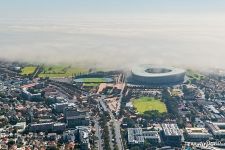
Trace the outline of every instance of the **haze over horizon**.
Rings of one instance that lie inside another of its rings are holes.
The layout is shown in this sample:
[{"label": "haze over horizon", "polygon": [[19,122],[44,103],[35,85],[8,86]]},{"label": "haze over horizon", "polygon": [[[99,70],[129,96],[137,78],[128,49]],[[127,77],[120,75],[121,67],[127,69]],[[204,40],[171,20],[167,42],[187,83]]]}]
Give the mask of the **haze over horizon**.
[{"label": "haze over horizon", "polygon": [[68,0],[64,1],[56,0],[53,2],[49,0],[30,1],[23,0],[13,2],[8,1],[0,2],[0,58],[15,61],[27,61],[41,63],[66,63],[74,65],[79,65],[84,64],[90,66],[117,67],[134,65],[140,63],[164,64],[169,65],[212,68],[211,67],[225,68],[225,1],[201,0],[197,1],[191,0],[187,1],[173,0],[169,1],[161,0],[157,1],[149,0],[144,0],[140,2],[134,0],[114,1],[108,1],[98,0],[94,2],[90,0],[84,1],[78,0],[72,1]]}]

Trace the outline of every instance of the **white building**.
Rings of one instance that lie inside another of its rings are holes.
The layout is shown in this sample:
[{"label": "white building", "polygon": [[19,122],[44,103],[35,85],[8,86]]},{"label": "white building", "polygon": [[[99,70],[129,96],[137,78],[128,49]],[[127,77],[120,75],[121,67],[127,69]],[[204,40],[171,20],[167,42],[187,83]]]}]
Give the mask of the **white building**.
[{"label": "white building", "polygon": [[147,140],[151,143],[160,143],[161,141],[158,131],[145,131],[141,128],[128,128],[128,143],[131,144],[144,144],[144,141]]},{"label": "white building", "polygon": [[207,128],[186,128],[185,131],[186,136],[187,140],[192,141],[197,141],[201,142],[202,141],[206,141],[210,139],[211,137],[212,139],[212,134],[209,133],[206,129]]},{"label": "white building", "polygon": [[166,144],[166,145],[171,146],[175,146],[177,147],[178,145],[178,148],[181,144],[183,135],[179,128],[178,128],[177,124],[162,124],[163,135],[164,141]]}]

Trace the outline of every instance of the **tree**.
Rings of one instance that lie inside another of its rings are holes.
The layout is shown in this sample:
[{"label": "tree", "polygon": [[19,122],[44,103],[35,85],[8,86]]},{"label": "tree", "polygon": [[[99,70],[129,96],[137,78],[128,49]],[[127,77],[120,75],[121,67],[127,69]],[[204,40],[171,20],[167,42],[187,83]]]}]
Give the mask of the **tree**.
[{"label": "tree", "polygon": [[214,97],[214,94],[211,94],[210,97],[211,100],[214,99],[215,95]]},{"label": "tree", "polygon": [[159,121],[164,119],[166,115],[166,113],[161,113],[157,110],[150,110],[152,111],[148,111],[144,112],[143,117],[147,120]]},{"label": "tree", "polygon": [[151,145],[149,141],[145,140],[144,145],[144,149],[147,149],[151,147]]},{"label": "tree", "polygon": [[12,132],[14,134],[18,133],[17,132],[17,128],[14,128]]},{"label": "tree", "polygon": [[9,118],[9,123],[12,125],[16,125],[18,121],[18,118],[15,116],[13,116]]},{"label": "tree", "polygon": [[210,97],[208,92],[205,92],[205,99],[208,100],[209,100]]},{"label": "tree", "polygon": [[[172,97],[167,89],[164,89],[162,93],[162,97],[165,102],[165,103],[167,107],[168,113],[169,113],[171,117],[176,118],[178,115],[179,117],[178,110],[178,103],[179,99],[178,98],[174,98]],[[184,89],[188,87],[184,86],[183,86]]]},{"label": "tree", "polygon": [[119,150],[119,149],[117,145],[115,145],[114,150]]},{"label": "tree", "polygon": [[133,148],[132,146],[130,150],[141,150],[143,149],[138,146],[134,146]]},{"label": "tree", "polygon": [[4,93],[2,92],[0,92],[0,96],[1,98],[5,98],[6,97]]},{"label": "tree", "polygon": [[50,146],[52,147],[47,147],[46,150],[58,150],[60,149],[55,146]]},{"label": "tree", "polygon": [[127,127],[130,128],[134,128],[135,126],[135,121],[132,119],[128,118],[124,118],[123,121],[124,124],[127,124]]},{"label": "tree", "polygon": [[8,145],[9,149],[10,148],[15,144],[15,141],[13,140],[9,140]]}]

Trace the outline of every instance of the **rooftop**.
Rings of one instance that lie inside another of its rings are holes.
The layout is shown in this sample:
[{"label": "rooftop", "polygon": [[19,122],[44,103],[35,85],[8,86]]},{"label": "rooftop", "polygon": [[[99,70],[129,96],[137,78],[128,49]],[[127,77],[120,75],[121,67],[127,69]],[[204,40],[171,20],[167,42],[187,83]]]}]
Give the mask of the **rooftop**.
[{"label": "rooftop", "polygon": [[162,127],[165,135],[168,136],[181,136],[181,132],[177,125],[178,124],[162,124]]},{"label": "rooftop", "polygon": [[208,134],[208,130],[207,132],[206,128],[186,128],[186,132],[189,134]]},{"label": "rooftop", "polygon": [[155,139],[159,141],[160,143],[160,137],[158,131],[143,131],[143,129],[141,128],[128,128],[128,142],[130,143],[139,144],[144,143],[144,140],[147,139]]},{"label": "rooftop", "polygon": [[221,133],[225,134],[225,122],[212,122],[208,124],[209,128],[215,133]]}]

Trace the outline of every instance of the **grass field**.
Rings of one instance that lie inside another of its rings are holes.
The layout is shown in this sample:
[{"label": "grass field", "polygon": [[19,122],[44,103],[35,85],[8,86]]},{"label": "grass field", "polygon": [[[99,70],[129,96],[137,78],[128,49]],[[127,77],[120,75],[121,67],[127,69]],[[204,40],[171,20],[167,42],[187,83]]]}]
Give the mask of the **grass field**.
[{"label": "grass field", "polygon": [[79,83],[83,83],[83,86],[90,87],[98,86],[100,83],[108,83],[113,82],[113,79],[109,78],[104,78],[98,77],[100,78],[78,78],[74,80],[75,82]]},{"label": "grass field", "polygon": [[94,87],[99,86],[100,83],[84,83],[83,86],[86,87]]},{"label": "grass field", "polygon": [[100,83],[105,82],[107,81],[103,78],[82,78],[83,82],[86,83]]},{"label": "grass field", "polygon": [[36,69],[36,67],[34,66],[29,66],[22,68],[21,73],[21,75],[28,75],[34,73],[34,72]]},{"label": "grass field", "polygon": [[94,78],[92,77],[88,78],[78,78],[73,81],[80,83],[78,82],[83,83],[108,83],[113,82],[113,79],[109,78],[105,78],[97,77]]},{"label": "grass field", "polygon": [[82,78],[83,83],[84,82],[83,86],[90,87],[100,86],[99,85],[99,84],[106,81],[104,78]]},{"label": "grass field", "polygon": [[141,98],[133,100],[132,102],[134,107],[135,107],[138,112],[138,113],[142,114],[147,111],[153,110],[157,110],[161,113],[167,112],[167,109],[165,104],[158,99],[155,99],[151,97],[141,97]]},{"label": "grass field", "polygon": [[88,69],[75,67],[65,66],[45,66],[44,65],[43,70],[39,75],[39,77],[48,77],[52,78],[57,77],[71,77],[75,74],[83,73],[87,73],[88,71]]}]

